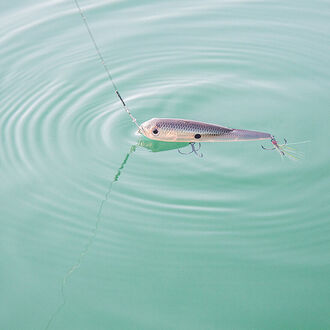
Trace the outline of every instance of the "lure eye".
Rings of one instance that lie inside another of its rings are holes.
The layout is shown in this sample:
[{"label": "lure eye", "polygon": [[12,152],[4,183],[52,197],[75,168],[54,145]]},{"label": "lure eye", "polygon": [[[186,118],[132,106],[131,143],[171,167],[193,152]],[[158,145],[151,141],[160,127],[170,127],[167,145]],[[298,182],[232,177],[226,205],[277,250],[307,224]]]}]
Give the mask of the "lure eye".
[{"label": "lure eye", "polygon": [[159,132],[157,128],[154,128],[152,132],[155,136],[156,135],[160,133]]},{"label": "lure eye", "polygon": [[195,136],[193,136],[197,139],[200,139],[201,137],[201,135],[199,134],[195,134]]}]

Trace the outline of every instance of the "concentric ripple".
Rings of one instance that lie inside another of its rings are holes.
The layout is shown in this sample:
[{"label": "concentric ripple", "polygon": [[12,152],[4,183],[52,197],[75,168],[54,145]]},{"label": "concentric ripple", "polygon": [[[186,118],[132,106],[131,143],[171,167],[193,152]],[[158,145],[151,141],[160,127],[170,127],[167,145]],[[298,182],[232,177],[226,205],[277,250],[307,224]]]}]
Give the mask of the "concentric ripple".
[{"label": "concentric ripple", "polygon": [[[259,143],[202,144],[203,159],[180,155],[175,148],[158,146],[140,138],[135,126],[120,105],[98,58],[73,1],[55,0],[45,2],[37,1],[13,2],[0,13],[0,130],[1,213],[3,260],[8,263],[3,274],[7,311],[3,318],[14,329],[45,327],[51,315],[56,315],[49,324],[49,328],[91,329],[97,323],[103,329],[216,329],[220,323],[223,328],[269,328],[273,310],[284,316],[279,328],[329,327],[326,319],[316,316],[326,312],[329,306],[324,284],[328,274],[329,226],[329,172],[328,131],[330,95],[329,40],[330,11],[328,1],[312,2],[208,1],[80,1],[104,58],[124,99],[139,123],[154,117],[176,117],[217,123],[225,126],[265,131],[292,143],[307,140],[312,142],[293,146],[306,155],[300,162],[283,161],[275,152],[262,151]],[[286,314],[296,302],[295,297],[300,300],[300,307],[291,311],[301,319],[291,323]],[[62,303],[61,284],[65,278],[65,303],[58,313],[53,314]],[[250,298],[255,308],[246,303]],[[308,293],[301,288],[311,288]]]}]

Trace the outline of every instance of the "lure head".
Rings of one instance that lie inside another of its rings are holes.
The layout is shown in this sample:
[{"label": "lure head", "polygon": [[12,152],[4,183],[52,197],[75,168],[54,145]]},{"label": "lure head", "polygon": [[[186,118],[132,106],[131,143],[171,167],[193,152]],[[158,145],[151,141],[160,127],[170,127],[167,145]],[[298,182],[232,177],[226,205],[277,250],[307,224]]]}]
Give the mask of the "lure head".
[{"label": "lure head", "polygon": [[140,125],[140,130],[143,135],[148,138],[153,140],[164,141],[175,141],[175,136],[174,132],[167,129],[162,124],[161,120],[158,118],[153,118],[145,122]]}]

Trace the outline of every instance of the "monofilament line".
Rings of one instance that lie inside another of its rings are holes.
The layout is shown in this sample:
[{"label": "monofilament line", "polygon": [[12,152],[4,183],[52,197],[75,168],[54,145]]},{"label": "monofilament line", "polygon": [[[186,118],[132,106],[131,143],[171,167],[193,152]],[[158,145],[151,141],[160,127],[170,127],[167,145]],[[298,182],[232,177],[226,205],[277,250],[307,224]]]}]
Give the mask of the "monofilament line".
[{"label": "monofilament line", "polygon": [[126,104],[121,96],[113,79],[109,69],[104,60],[104,59],[92,33],[86,18],[77,0],[74,0],[76,6],[82,18],[87,30],[90,37],[92,41],[99,58],[106,72],[110,82],[111,82],[116,94],[120,100],[122,104],[125,111],[127,112],[131,119],[141,132],[141,129],[136,119],[131,113]]}]

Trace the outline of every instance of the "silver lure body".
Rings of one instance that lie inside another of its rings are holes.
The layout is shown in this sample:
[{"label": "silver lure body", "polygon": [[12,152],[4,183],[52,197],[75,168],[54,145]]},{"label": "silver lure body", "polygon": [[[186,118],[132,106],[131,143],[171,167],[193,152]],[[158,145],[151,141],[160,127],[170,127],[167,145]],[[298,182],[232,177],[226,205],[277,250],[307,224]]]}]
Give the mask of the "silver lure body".
[{"label": "silver lure body", "polygon": [[257,140],[272,139],[272,135],[268,133],[248,130],[234,129],[212,124],[196,121],[182,119],[162,118],[153,118],[143,123],[140,127],[140,132],[149,139],[161,141],[174,142],[220,142],[243,141]]}]

